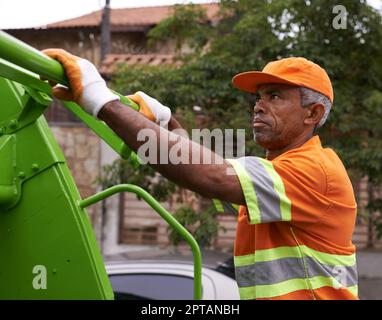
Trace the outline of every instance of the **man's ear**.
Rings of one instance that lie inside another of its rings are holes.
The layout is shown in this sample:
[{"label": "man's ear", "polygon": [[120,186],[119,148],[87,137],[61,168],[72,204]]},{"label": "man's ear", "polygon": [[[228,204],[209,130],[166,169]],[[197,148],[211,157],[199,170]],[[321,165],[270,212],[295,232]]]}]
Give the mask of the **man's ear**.
[{"label": "man's ear", "polygon": [[306,117],[304,121],[304,124],[308,125],[312,125],[314,126],[318,124],[324,115],[325,113],[325,107],[324,105],[319,103],[316,103],[306,107],[307,113],[306,112]]}]

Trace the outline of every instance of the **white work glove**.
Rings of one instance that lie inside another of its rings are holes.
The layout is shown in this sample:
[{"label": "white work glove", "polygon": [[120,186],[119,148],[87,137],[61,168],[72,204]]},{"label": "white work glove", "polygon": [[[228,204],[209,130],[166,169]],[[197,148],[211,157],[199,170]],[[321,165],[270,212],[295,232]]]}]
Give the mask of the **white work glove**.
[{"label": "white work glove", "polygon": [[153,98],[141,91],[139,91],[132,95],[126,97],[130,99],[137,103],[140,107],[139,112],[146,116],[147,118],[163,127],[166,127],[171,117],[171,111],[168,107],[163,105],[157,100]]},{"label": "white work glove", "polygon": [[59,99],[69,101],[73,101],[83,107],[85,111],[96,117],[103,106],[110,101],[120,100],[119,96],[112,93],[107,87],[106,83],[98,72],[95,66],[89,61],[73,55],[62,49],[47,49],[42,52],[62,64],[70,84],[70,90],[60,85],[55,86],[52,91],[54,96]]}]

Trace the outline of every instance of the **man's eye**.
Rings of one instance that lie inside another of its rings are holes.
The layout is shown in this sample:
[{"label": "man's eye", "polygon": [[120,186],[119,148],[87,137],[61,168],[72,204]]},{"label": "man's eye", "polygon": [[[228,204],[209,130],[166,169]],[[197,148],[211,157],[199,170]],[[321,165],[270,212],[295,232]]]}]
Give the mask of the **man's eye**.
[{"label": "man's eye", "polygon": [[255,95],[254,97],[256,102],[257,102],[261,99],[260,95]]},{"label": "man's eye", "polygon": [[279,99],[279,96],[276,94],[271,94],[271,98],[272,100]]}]

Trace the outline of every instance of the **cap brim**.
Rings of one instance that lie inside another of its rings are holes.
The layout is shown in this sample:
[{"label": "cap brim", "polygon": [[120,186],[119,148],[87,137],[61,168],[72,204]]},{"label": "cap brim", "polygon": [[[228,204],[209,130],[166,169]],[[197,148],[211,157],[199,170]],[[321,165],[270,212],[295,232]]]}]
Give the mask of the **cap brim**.
[{"label": "cap brim", "polygon": [[300,85],[298,84],[273,75],[268,73],[257,71],[247,71],[249,72],[244,72],[237,75],[232,79],[232,82],[235,87],[244,91],[251,92],[253,93],[257,91],[257,87],[262,84],[273,83],[286,84],[296,86]]}]

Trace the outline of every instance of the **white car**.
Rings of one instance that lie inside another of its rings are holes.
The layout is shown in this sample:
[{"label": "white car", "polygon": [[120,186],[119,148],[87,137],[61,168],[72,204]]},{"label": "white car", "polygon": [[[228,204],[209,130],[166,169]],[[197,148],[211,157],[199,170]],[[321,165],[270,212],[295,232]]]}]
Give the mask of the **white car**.
[{"label": "white car", "polygon": [[[193,275],[193,265],[189,263],[173,261],[123,261],[119,262],[112,262],[106,263],[106,269],[115,295],[115,299],[135,299],[168,300],[188,300],[193,299],[193,288],[194,284]],[[202,300],[239,300],[239,294],[237,285],[235,280],[222,273],[204,266],[202,268]]]}]

